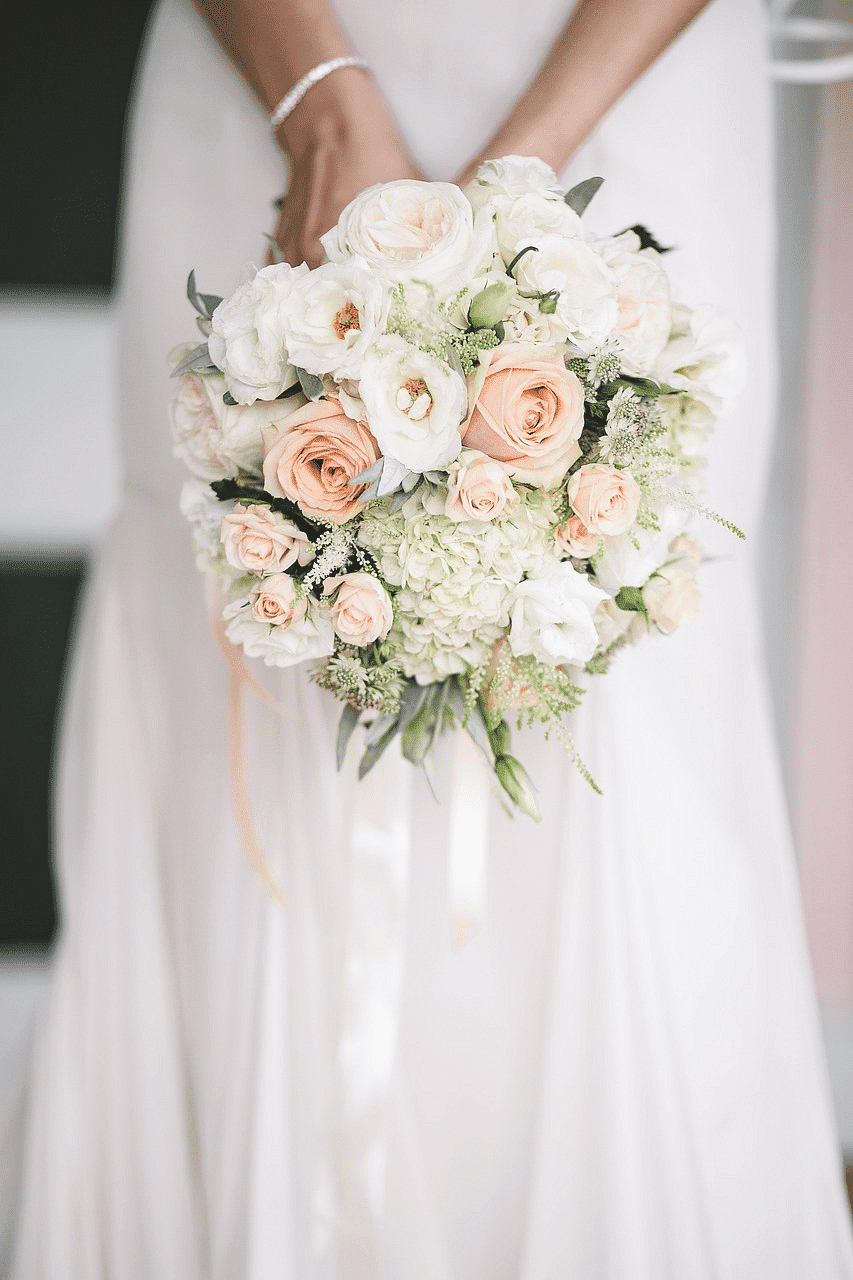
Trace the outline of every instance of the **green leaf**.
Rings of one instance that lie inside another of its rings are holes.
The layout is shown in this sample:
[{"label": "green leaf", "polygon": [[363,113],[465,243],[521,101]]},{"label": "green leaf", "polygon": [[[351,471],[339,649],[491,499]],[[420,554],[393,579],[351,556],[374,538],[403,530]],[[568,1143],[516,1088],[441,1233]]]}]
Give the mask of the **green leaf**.
[{"label": "green leaf", "polygon": [[188,277],[187,288],[187,297],[190,302],[203,318],[210,319],[215,309],[223,300],[221,296],[201,293],[197,290],[194,269]]},{"label": "green leaf", "polygon": [[640,587],[624,586],[619,591],[613,600],[621,611],[639,612],[647,616],[647,609]]},{"label": "green leaf", "polygon": [[236,406],[238,402],[236,400],[227,389],[223,394],[222,399],[224,404],[231,407]]},{"label": "green leaf", "polygon": [[219,372],[210,359],[208,344],[205,342],[193,348],[173,369],[171,376],[176,377],[189,372],[194,372],[202,374]]},{"label": "green leaf", "polygon": [[380,457],[365,470],[352,477],[348,484],[356,486],[366,484],[370,484],[380,479],[385,461],[384,457]]},{"label": "green leaf", "polygon": [[564,195],[564,201],[577,215],[581,217],[605,180],[601,177],[592,177],[579,183]]},{"label": "green leaf", "polygon": [[274,237],[266,233],[263,234],[269,243],[273,261],[277,265],[284,262],[284,257],[278,244]]},{"label": "green leaf", "polygon": [[359,765],[358,774],[359,781],[363,779],[369,771],[373,768],[398,732],[398,722],[396,718],[390,726],[381,737],[366,748]]},{"label": "green leaf", "polygon": [[322,395],[324,390],[322,380],[317,376],[297,367],[296,371],[303,394],[310,400],[316,400]]},{"label": "green leaf", "polygon": [[625,229],[634,232],[640,240],[641,244],[641,249],[651,248],[661,255],[672,251],[674,246],[662,246],[645,226],[641,224],[636,224]]},{"label": "green leaf", "polygon": [[340,718],[336,746],[336,758],[338,771],[342,768],[348,744],[359,722],[361,713],[358,709],[349,704],[345,704]]},{"label": "green leaf", "polygon": [[431,686],[427,685],[422,686],[413,681],[409,681],[403,694],[402,698],[399,725],[402,733],[406,730],[420,710],[429,693]]}]

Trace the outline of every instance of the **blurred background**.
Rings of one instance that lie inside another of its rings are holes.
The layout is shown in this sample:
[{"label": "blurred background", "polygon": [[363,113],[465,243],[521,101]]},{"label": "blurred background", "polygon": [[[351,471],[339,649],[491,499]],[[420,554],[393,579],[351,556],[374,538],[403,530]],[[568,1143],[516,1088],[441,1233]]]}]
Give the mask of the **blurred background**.
[{"label": "blurred background", "polygon": [[[115,297],[122,154],[126,111],[151,0],[82,0],[74,6],[48,6],[37,33],[25,9],[6,19],[0,131],[0,170],[4,177],[4,232],[0,241],[0,431],[6,459],[0,514],[0,857],[0,1089],[41,1001],[57,916],[51,872],[50,768],[64,665],[87,565],[120,500],[121,476],[115,436]],[[802,3],[768,0],[768,75],[773,77],[777,109],[777,178],[779,225],[779,435],[762,540],[762,576],[770,685],[794,830],[836,1107],[845,1154],[853,1162],[853,682],[849,674],[853,631],[849,513],[853,483],[853,401],[847,389],[853,346],[853,0]]]}]

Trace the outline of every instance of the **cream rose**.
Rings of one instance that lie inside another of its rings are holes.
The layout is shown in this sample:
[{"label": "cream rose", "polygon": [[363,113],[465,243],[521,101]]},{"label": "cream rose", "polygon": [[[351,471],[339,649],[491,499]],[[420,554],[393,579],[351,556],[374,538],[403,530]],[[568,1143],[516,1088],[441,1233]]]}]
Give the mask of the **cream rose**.
[{"label": "cream rose", "polygon": [[239,404],[249,405],[258,400],[273,400],[297,381],[297,376],[289,359],[284,339],[283,317],[289,295],[295,283],[307,274],[309,269],[304,263],[295,268],[284,263],[268,266],[258,271],[215,309],[212,318],[212,331],[208,343],[211,360],[224,374],[229,392]]},{"label": "cream rose", "polygon": [[587,558],[595,554],[598,547],[599,539],[597,534],[590,532],[578,515],[572,515],[565,523],[557,528],[555,536],[555,553],[562,559],[572,556],[578,558]]},{"label": "cream rose", "polygon": [[465,451],[461,458],[449,468],[447,496],[444,511],[448,518],[456,522],[467,520],[493,520],[502,514],[507,506],[515,497],[515,490],[504,466],[483,454],[472,451]]},{"label": "cream rose", "polygon": [[635,521],[640,499],[640,488],[629,472],[619,471],[609,464],[586,464],[571,476],[567,490],[568,501],[589,532],[606,536],[617,536],[627,532]]},{"label": "cream rose", "polygon": [[643,598],[651,620],[663,633],[670,634],[695,616],[700,602],[700,592],[692,568],[681,562],[663,566],[650,579],[643,589]]},{"label": "cream rose", "polygon": [[474,209],[478,210],[488,205],[497,206],[523,196],[532,191],[556,194],[562,199],[555,171],[543,161],[535,157],[509,155],[495,160],[486,161],[478,168],[476,176],[465,189],[465,194]]},{"label": "cream rose", "polygon": [[472,410],[463,437],[463,444],[503,463],[516,479],[548,489],[556,484],[580,455],[578,441],[583,427],[584,401],[583,387],[575,375],[566,370],[560,349],[517,343],[499,347],[488,365],[485,378]]},{"label": "cream rose", "polygon": [[390,597],[381,582],[373,575],[363,572],[356,572],[327,579],[323,588],[324,594],[337,593],[330,609],[331,621],[336,634],[346,644],[363,647],[387,636],[393,622],[393,610]]},{"label": "cream rose", "polygon": [[232,513],[222,519],[221,538],[228,563],[239,571],[262,575],[286,570],[296,563],[304,567],[314,556],[314,549],[307,537],[294,523],[264,504],[236,504]]},{"label": "cream rose", "polygon": [[718,416],[728,411],[745,383],[745,352],[742,333],[730,317],[709,306],[700,306],[695,311],[679,306],[673,306],[673,327],[670,339],[655,363],[654,376],[662,382],[703,402]]},{"label": "cream rose", "polygon": [[346,417],[338,401],[323,399],[308,403],[267,435],[264,463],[265,489],[274,496],[286,497],[296,502],[306,514],[340,524],[352,518],[362,509],[361,497],[368,486],[350,484],[351,480],[372,465],[380,457],[376,442],[365,426]]},{"label": "cream rose", "polygon": [[458,455],[461,447],[461,425],[467,405],[466,385],[461,375],[439,360],[395,335],[381,339],[365,358],[361,370],[359,392],[368,425],[383,455],[400,463],[409,470],[421,473],[444,467]]},{"label": "cream rose", "polygon": [[391,281],[417,279],[432,285],[444,293],[451,293],[468,282],[491,256],[493,245],[492,228],[483,226],[475,235],[473,212],[470,203],[456,185],[445,183],[403,180],[369,187],[354,199],[342,212],[336,226],[320,238],[329,259],[338,263],[359,254],[380,278]]},{"label": "cream rose", "polygon": [[258,622],[267,623],[274,626],[288,626],[304,618],[308,607],[306,598],[300,598],[294,579],[288,573],[276,573],[265,579],[254,588],[249,597],[253,619]]}]

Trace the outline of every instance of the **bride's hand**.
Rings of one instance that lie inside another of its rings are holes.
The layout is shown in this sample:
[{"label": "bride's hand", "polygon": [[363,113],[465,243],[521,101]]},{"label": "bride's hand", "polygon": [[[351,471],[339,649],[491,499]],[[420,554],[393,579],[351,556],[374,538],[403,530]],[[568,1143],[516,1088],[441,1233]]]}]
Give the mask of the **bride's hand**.
[{"label": "bride's hand", "polygon": [[312,268],[320,264],[324,256],[319,237],[335,225],[343,208],[363,189],[376,183],[404,178],[423,179],[423,175],[410,155],[375,84],[363,72],[353,69],[340,71],[313,87],[282,127],[281,138],[291,162],[291,184],[282,205],[275,238],[287,262],[294,266],[304,261]]}]

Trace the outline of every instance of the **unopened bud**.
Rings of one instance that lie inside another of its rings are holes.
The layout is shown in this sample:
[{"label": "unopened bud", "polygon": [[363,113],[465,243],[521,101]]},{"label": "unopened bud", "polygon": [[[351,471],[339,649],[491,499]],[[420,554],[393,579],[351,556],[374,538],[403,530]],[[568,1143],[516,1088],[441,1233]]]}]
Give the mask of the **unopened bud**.
[{"label": "unopened bud", "polygon": [[559,291],[553,290],[540,296],[539,301],[539,308],[541,313],[547,315],[554,314],[556,310],[558,300],[560,295]]},{"label": "unopened bud", "polygon": [[511,800],[521,811],[529,816],[535,821],[541,821],[541,816],[536,801],[532,784],[526,770],[516,758],[508,755],[502,755],[495,761],[495,772],[499,782]]},{"label": "unopened bud", "polygon": [[475,329],[493,328],[504,319],[508,307],[516,291],[514,282],[499,280],[489,285],[474,297],[469,306],[468,319],[471,326]]}]

